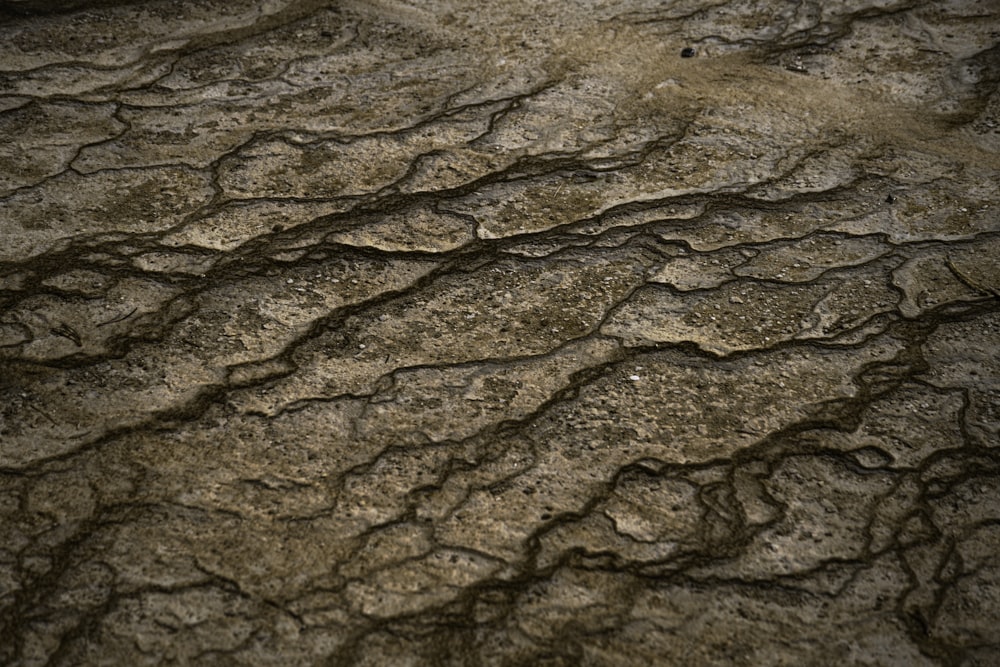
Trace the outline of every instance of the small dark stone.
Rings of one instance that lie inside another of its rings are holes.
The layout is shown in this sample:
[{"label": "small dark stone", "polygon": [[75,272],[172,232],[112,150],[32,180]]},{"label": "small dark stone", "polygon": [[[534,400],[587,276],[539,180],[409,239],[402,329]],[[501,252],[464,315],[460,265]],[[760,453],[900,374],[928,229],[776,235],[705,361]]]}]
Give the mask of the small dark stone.
[{"label": "small dark stone", "polygon": [[695,57],[696,53],[695,49],[690,47],[686,47],[681,50],[681,54],[680,54],[682,58],[690,58]]},{"label": "small dark stone", "polygon": [[896,199],[892,194],[891,196],[891,194],[886,197],[885,202],[889,204],[895,203]]}]

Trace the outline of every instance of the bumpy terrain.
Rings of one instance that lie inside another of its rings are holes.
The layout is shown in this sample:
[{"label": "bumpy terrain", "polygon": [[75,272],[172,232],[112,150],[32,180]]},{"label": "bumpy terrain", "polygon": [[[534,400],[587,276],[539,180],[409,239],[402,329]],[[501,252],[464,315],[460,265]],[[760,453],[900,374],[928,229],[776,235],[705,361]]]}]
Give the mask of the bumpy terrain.
[{"label": "bumpy terrain", "polygon": [[27,2],[0,3],[0,639],[0,665],[999,665],[1000,646],[1000,6],[994,1],[504,0]]}]

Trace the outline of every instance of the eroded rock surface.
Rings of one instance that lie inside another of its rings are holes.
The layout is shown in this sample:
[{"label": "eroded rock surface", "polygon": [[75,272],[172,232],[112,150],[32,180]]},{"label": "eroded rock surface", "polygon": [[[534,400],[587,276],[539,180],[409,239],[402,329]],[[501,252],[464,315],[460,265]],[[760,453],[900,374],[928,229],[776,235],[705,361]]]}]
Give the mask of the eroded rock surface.
[{"label": "eroded rock surface", "polygon": [[858,0],[851,2],[541,2],[165,1],[45,3],[19,0],[0,5],[0,617],[2,665],[314,664],[513,665],[998,665],[1000,650],[1000,6],[984,1]]}]

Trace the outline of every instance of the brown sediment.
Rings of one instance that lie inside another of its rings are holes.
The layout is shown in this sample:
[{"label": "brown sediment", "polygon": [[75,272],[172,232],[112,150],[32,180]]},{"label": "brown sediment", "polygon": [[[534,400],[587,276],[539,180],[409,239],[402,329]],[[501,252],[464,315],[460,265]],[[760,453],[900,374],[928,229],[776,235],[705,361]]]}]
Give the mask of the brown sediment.
[{"label": "brown sediment", "polygon": [[0,638],[0,664],[771,664],[990,665],[999,661],[1000,431],[1000,96],[996,93],[997,9],[991,2],[711,3],[437,2],[80,2],[7,4],[0,16],[0,486]]}]

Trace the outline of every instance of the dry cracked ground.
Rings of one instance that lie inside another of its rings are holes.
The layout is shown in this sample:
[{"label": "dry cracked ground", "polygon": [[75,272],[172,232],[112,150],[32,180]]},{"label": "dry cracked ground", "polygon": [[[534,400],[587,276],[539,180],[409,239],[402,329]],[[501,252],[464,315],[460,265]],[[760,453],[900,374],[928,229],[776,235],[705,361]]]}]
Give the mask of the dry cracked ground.
[{"label": "dry cracked ground", "polygon": [[7,665],[999,665],[1000,653],[1000,5],[995,1],[503,0],[7,2],[0,6],[0,663]]}]

